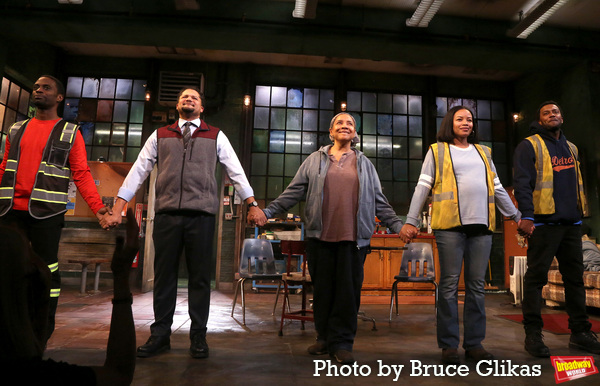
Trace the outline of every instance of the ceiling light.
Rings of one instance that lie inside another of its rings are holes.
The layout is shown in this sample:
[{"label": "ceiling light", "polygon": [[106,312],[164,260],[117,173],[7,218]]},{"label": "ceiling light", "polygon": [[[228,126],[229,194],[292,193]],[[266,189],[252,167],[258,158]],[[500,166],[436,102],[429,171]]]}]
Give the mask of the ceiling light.
[{"label": "ceiling light", "polygon": [[61,4],[82,4],[83,2],[83,0],[58,0],[58,3]]},{"label": "ceiling light", "polygon": [[406,20],[406,25],[410,27],[427,27],[429,23],[437,12],[444,1],[445,0],[422,0],[413,14],[410,18]]},{"label": "ceiling light", "polygon": [[529,10],[515,27],[507,31],[507,36],[525,39],[536,29],[542,24],[559,8],[565,4],[570,0],[540,0]]}]

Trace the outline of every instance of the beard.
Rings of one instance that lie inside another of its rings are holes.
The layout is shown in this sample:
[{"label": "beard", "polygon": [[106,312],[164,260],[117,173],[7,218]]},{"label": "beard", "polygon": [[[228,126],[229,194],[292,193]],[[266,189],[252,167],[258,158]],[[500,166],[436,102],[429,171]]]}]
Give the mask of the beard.
[{"label": "beard", "polygon": [[561,130],[562,124],[563,123],[559,123],[555,125],[550,125],[548,124],[542,125],[542,127],[551,132],[555,133]]}]

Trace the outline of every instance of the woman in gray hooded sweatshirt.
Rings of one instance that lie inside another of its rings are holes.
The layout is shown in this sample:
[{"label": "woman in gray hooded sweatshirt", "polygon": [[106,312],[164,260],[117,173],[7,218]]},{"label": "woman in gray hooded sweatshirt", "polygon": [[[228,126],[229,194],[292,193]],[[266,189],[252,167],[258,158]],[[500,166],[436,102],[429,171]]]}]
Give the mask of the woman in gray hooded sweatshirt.
[{"label": "woman in gray hooded sweatshirt", "polygon": [[369,250],[370,239],[376,226],[375,216],[395,233],[399,233],[403,225],[383,194],[376,169],[364,154],[352,146],[358,140],[355,119],[349,113],[340,113],[333,117],[329,131],[333,144],[321,148],[307,157],[286,190],[264,210],[267,218],[285,212],[306,197],[304,218],[308,267],[313,282],[314,294],[313,304],[317,341],[307,349],[311,355],[330,354],[338,363],[354,363],[352,350],[357,327],[357,316],[360,305],[360,296],[364,274],[363,265]]}]

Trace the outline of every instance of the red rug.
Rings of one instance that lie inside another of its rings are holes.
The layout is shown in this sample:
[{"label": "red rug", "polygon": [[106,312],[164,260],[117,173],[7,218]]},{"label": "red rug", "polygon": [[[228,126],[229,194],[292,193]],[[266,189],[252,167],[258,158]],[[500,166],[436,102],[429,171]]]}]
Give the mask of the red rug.
[{"label": "red rug", "polygon": [[[565,312],[560,314],[542,314],[542,317],[544,324],[543,330],[557,334],[569,334],[571,333],[568,327],[568,316]],[[507,315],[497,315],[498,317],[513,321],[518,323],[522,322],[523,318],[522,314],[511,314]],[[589,321],[592,325],[592,331],[599,333],[600,331],[600,321],[590,319]]]}]

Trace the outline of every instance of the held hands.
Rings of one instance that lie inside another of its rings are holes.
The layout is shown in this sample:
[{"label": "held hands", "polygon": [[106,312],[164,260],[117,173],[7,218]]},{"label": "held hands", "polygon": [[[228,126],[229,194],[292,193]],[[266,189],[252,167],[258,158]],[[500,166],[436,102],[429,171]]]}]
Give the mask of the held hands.
[{"label": "held hands", "polygon": [[111,208],[105,206],[105,207],[101,208],[96,214],[96,216],[102,228],[106,230],[110,229],[109,222],[109,220],[113,212]]},{"label": "held hands", "polygon": [[400,238],[407,244],[411,242],[413,238],[414,238],[419,234],[419,230],[415,226],[408,224],[404,224],[399,234]]},{"label": "held hands", "polygon": [[518,227],[517,230],[520,236],[527,238],[531,237],[532,233],[534,232],[535,228],[534,224],[532,220],[525,219],[521,219],[518,223]]},{"label": "held hands", "polygon": [[249,208],[247,218],[248,223],[255,226],[262,226],[267,222],[267,218],[263,211],[258,207],[253,206]]}]

